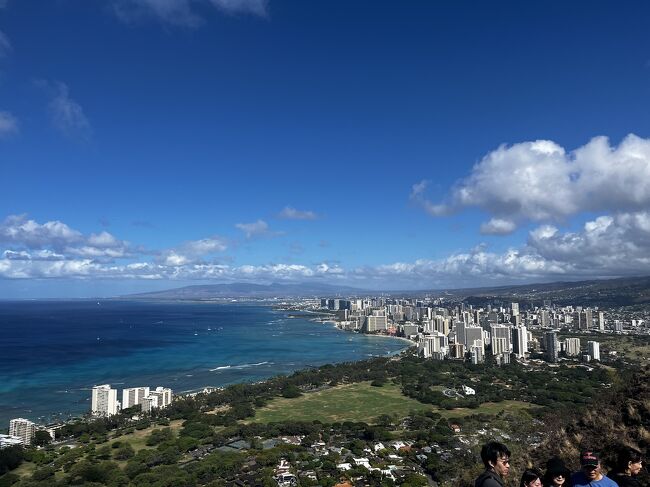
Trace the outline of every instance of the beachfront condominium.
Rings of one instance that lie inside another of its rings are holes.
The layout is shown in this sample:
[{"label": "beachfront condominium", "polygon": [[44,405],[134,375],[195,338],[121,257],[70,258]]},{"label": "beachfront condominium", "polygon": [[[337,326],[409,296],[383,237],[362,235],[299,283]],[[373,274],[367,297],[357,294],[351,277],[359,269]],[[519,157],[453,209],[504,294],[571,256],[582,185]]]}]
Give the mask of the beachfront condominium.
[{"label": "beachfront condominium", "polygon": [[9,435],[15,437],[20,438],[23,445],[30,445],[33,438],[35,434],[36,429],[36,425],[32,421],[22,418],[11,419],[9,426]]},{"label": "beachfront condominium", "polygon": [[109,384],[94,386],[92,390],[92,394],[91,411],[94,416],[107,417],[116,414],[120,408],[120,404],[117,398],[118,389],[111,389]]},{"label": "beachfront condominium", "polygon": [[173,398],[173,394],[171,388],[164,388],[159,386],[154,390],[150,392],[147,396],[142,399],[141,403],[142,411],[145,412],[149,412],[155,408],[163,408],[171,404]]},{"label": "beachfront condominium", "polygon": [[130,388],[123,389],[122,398],[122,408],[124,409],[138,405],[142,404],[144,398],[149,395],[150,391],[150,387],[136,387]]}]

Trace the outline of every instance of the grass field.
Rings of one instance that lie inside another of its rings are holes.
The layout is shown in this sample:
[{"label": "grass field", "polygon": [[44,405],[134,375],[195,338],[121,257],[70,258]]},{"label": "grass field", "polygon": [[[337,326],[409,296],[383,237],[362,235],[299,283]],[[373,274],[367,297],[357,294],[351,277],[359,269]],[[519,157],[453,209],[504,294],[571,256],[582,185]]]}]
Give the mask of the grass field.
[{"label": "grass field", "polygon": [[485,403],[478,409],[459,408],[452,410],[440,409],[432,405],[422,403],[402,395],[399,385],[388,383],[381,387],[372,387],[368,382],[337,386],[337,387],[307,394],[295,399],[276,398],[266,406],[257,410],[252,422],[278,422],[290,420],[312,421],[317,420],[327,423],[346,421],[361,421],[372,423],[375,418],[383,414],[399,417],[404,417],[412,411],[435,411],[446,417],[459,417],[477,413],[496,414],[503,410],[522,410],[531,406],[527,403],[516,401],[505,401],[501,403]]},{"label": "grass field", "polygon": [[[122,443],[129,443],[136,452],[144,448],[151,448],[146,445],[146,440],[153,429],[163,429],[168,427],[157,425],[155,426],[151,426],[142,430],[136,430],[132,433],[128,434],[109,440],[106,444],[110,445],[115,442],[118,441]],[[169,428],[173,431],[176,432],[181,429],[183,421],[181,420],[175,420],[170,422]]]}]

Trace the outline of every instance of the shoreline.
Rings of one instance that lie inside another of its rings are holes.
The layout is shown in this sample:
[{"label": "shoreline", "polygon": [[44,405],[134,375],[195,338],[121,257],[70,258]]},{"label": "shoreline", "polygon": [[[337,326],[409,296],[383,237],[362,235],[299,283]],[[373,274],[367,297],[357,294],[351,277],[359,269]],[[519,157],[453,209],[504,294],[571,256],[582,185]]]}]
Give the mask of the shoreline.
[{"label": "shoreline", "polygon": [[[184,371],[177,371],[166,374],[167,379],[157,380],[162,385],[176,389],[175,396],[183,397],[195,395],[207,391],[223,389],[235,384],[248,384],[266,381],[279,376],[289,376],[295,373],[332,364],[361,362],[373,356],[386,357],[398,355],[414,343],[402,337],[375,335],[366,336],[381,336],[385,338],[399,338],[407,343],[379,346],[373,350],[373,344],[361,341],[356,344],[346,343],[357,340],[351,337],[346,340],[339,332],[347,331],[337,326],[333,320],[320,321],[312,318],[306,313],[303,317],[295,316],[302,320],[302,324],[297,326],[296,330],[316,329],[316,324],[331,323],[341,338],[337,340],[328,331],[329,338],[314,338],[314,343],[317,348],[319,342],[324,341],[324,351],[328,346],[328,340],[334,343],[347,341],[336,346],[343,353],[333,354],[324,352],[313,357],[313,361],[307,357],[302,361],[296,361],[296,367],[292,368],[291,359],[284,363],[280,361],[272,367],[268,366],[267,371],[252,372],[248,375],[235,375],[210,376],[207,372],[187,381],[183,377],[173,378],[174,374]],[[6,416],[6,421],[14,417],[25,417],[41,425],[66,423],[80,420],[85,421],[90,410],[89,398],[91,385],[87,383],[84,387],[89,396],[74,398],[70,397],[68,402],[62,397],[51,404],[52,410],[47,409],[47,404],[30,401],[17,404],[8,397],[0,399],[4,404],[2,417]],[[273,310],[273,314],[290,322],[295,317],[290,317],[288,310]],[[150,379],[134,377],[129,377],[127,382],[145,382]],[[109,379],[110,384],[121,393],[121,386]],[[62,389],[76,390],[80,388],[57,385]],[[299,335],[296,335],[296,340],[305,339]],[[51,388],[48,384],[44,384],[44,389]],[[269,308],[257,303],[259,308]],[[187,374],[197,374],[190,370]],[[78,405],[83,407],[76,411]],[[193,376],[182,373],[181,375]],[[266,323],[260,322],[262,326]]]}]

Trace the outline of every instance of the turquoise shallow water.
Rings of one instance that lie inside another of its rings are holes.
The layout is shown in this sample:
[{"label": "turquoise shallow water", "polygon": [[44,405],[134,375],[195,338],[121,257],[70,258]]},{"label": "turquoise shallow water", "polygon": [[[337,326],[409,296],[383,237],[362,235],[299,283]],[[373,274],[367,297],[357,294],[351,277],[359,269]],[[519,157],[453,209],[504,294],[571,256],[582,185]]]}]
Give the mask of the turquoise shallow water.
[{"label": "turquoise shallow water", "polygon": [[252,304],[222,304],[113,301],[23,301],[0,303],[0,428],[6,427],[10,418],[25,417],[35,420],[47,421],[88,412],[90,405],[90,390],[94,384],[109,383],[118,389],[142,385],[171,387],[175,392],[186,392],[208,386],[221,386],[234,383],[256,381],[308,367],[337,362],[360,360],[370,356],[393,354],[405,348],[406,341],[341,332],[330,324],[315,323],[301,318],[289,318],[287,313]]}]

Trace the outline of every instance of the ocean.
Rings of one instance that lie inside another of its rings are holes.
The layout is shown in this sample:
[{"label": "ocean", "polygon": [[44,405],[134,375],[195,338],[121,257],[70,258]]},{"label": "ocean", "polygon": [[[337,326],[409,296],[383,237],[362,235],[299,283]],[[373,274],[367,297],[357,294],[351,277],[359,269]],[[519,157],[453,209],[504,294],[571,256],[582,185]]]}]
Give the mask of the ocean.
[{"label": "ocean", "polygon": [[305,368],[331,363],[359,360],[398,353],[409,344],[401,340],[355,334],[339,330],[331,324],[315,323],[306,318],[289,318],[288,313],[257,304],[237,303],[232,304],[107,301],[0,301],[0,430],[6,428],[10,418],[22,417],[43,423],[66,419],[89,411],[92,385],[107,383],[118,390],[121,401],[121,389],[134,386],[171,387],[175,393],[190,392],[204,387],[256,381]]}]

